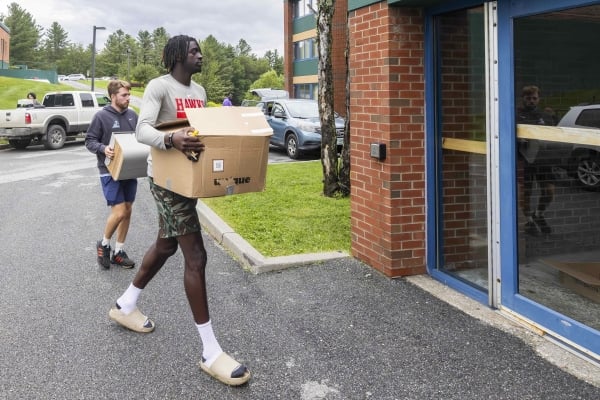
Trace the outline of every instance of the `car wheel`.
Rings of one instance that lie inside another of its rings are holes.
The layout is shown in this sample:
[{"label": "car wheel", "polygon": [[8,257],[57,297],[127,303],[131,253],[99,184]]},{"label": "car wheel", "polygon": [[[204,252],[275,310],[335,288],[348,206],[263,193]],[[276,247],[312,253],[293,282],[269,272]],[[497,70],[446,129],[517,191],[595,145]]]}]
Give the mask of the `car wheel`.
[{"label": "car wheel", "polygon": [[31,142],[31,141],[30,137],[26,139],[9,139],[9,145],[15,149],[24,149],[28,146],[29,146]]},{"label": "car wheel", "polygon": [[587,189],[596,190],[600,189],[600,158],[598,154],[591,154],[580,157],[577,163],[576,175],[579,182]]},{"label": "car wheel", "polygon": [[55,150],[63,147],[66,140],[66,133],[64,128],[60,125],[51,125],[48,129],[45,142],[44,143],[44,147],[47,149]]},{"label": "car wheel", "polygon": [[288,156],[292,159],[298,159],[300,155],[300,151],[298,149],[298,143],[297,138],[295,134],[290,134],[286,137],[285,146],[286,152]]}]

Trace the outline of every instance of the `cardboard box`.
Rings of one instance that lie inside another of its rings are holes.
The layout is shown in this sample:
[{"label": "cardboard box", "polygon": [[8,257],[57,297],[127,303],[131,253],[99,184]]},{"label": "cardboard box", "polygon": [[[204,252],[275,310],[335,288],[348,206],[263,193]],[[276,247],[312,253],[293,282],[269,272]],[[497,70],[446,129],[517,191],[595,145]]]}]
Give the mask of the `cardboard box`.
[{"label": "cardboard box", "polygon": [[110,173],[114,180],[123,180],[147,176],[147,158],[150,152],[150,146],[138,142],[133,132],[114,132],[108,145],[114,147],[114,155],[113,159],[106,158],[105,163]]},{"label": "cardboard box", "polygon": [[187,120],[173,121],[156,127],[165,132],[175,131],[184,126],[192,126],[198,130],[201,141],[206,145],[197,162],[190,161],[183,153],[176,149],[171,149],[166,151],[155,148],[151,148],[153,177],[156,184],[186,197],[193,198],[214,197],[251,192],[264,191],[269,149],[269,138],[272,134],[272,130],[268,124],[264,115],[260,110],[252,107],[215,107],[211,108],[186,109]]},{"label": "cardboard box", "polygon": [[559,270],[559,279],[563,286],[572,290],[580,295],[596,302],[600,303],[600,262],[562,262],[551,260],[542,260],[546,263]]}]

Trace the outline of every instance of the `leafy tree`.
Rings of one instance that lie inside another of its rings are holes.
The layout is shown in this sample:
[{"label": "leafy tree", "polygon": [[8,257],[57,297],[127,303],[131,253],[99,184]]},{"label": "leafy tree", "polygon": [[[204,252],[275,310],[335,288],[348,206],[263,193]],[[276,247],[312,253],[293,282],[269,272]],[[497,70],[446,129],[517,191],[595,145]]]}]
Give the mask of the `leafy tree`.
[{"label": "leafy tree", "polygon": [[220,44],[214,36],[209,35],[206,39],[200,42],[200,46],[203,56],[203,62],[202,73],[193,77],[197,82],[204,86],[207,92],[208,100],[220,104],[225,96],[233,89],[231,81],[232,69],[231,63],[234,53],[234,47]]},{"label": "leafy tree", "polygon": [[246,99],[251,99],[255,97],[250,91],[253,89],[261,88],[284,89],[284,76],[278,74],[275,70],[270,70],[270,71],[263,73],[249,88],[246,94]]},{"label": "leafy tree", "polygon": [[275,70],[278,74],[282,75],[284,74],[283,67],[283,57],[279,56],[278,52],[275,48],[275,50],[270,50],[266,52],[264,57],[268,62],[269,65],[271,69]]},{"label": "leafy tree", "polygon": [[123,66],[126,68],[127,64],[128,50],[130,54],[133,49],[137,49],[137,43],[133,37],[119,29],[115,32],[110,34],[101,53],[96,60],[96,75],[99,76],[105,75],[109,76],[118,75]]},{"label": "leafy tree", "polygon": [[66,55],[67,49],[70,44],[67,33],[56,20],[44,34],[44,38],[42,40],[42,50],[45,55],[45,60],[49,65],[45,68],[56,68],[58,71],[57,62]]},{"label": "leafy tree", "polygon": [[[233,103],[239,103],[244,97],[251,85],[267,72],[275,70],[275,77],[283,74],[283,58],[275,51],[269,51],[261,58],[253,54],[251,47],[244,39],[240,39],[236,46],[218,42],[214,36],[210,35],[200,43],[204,58],[203,73],[194,75],[194,79],[206,88],[210,101],[219,104],[230,91],[233,95]],[[9,8],[9,15],[0,19],[6,23],[12,31],[11,40],[11,60],[45,68],[55,68],[60,74],[81,73],[89,76],[91,69],[91,44],[86,47],[68,42],[68,35],[58,23],[54,21],[42,37],[43,28],[37,26],[30,14],[13,3]],[[111,34],[105,42],[103,50],[97,53],[95,59],[95,76],[118,76],[125,79],[145,83],[157,74],[163,74],[167,72],[162,63],[162,51],[170,36],[162,26],[151,31],[139,31],[135,38],[119,30]],[[267,84],[270,87],[281,87],[279,78],[273,78],[275,82]],[[35,64],[36,56],[43,62]],[[44,39],[38,44],[40,37]]]},{"label": "leafy tree", "polygon": [[251,47],[244,39],[240,39],[237,46],[236,47],[236,53],[235,55],[239,57],[242,56],[246,56],[246,57],[251,55]]},{"label": "leafy tree", "polygon": [[63,58],[59,59],[56,64],[57,66],[57,71],[67,74],[72,73],[80,73],[88,75],[91,68],[91,45],[86,49],[80,44],[70,44],[65,50],[65,54]]},{"label": "leafy tree", "polygon": [[152,33],[151,37],[152,39],[152,51],[150,60],[149,64],[154,66],[158,68],[161,73],[166,73],[166,69],[164,67],[162,63],[162,52],[164,47],[169,40],[170,36],[164,28],[160,27],[155,29]]},{"label": "leafy tree", "polygon": [[42,28],[36,24],[35,20],[31,14],[22,8],[16,3],[11,3],[8,7],[8,15],[1,20],[11,30],[10,60],[12,65],[18,65],[23,64],[32,67],[37,67],[37,63],[39,59],[36,52],[41,34]]},{"label": "leafy tree", "polygon": [[154,67],[148,64],[140,64],[133,68],[131,72],[131,78],[133,82],[141,83],[144,86],[152,79],[160,75],[158,70]]},{"label": "leafy tree", "polygon": [[266,58],[259,58],[251,52],[252,50],[248,43],[244,39],[240,39],[235,49],[235,53],[229,63],[232,67],[231,76],[227,77],[231,82],[234,104],[240,102],[243,98],[247,98],[247,92],[251,85],[264,73],[270,70],[269,63]]},{"label": "leafy tree", "polygon": [[152,64],[157,65],[154,61],[153,52],[153,42],[152,35],[147,31],[139,31],[137,40],[139,49],[138,56],[136,60],[136,66],[138,63],[145,64]]}]

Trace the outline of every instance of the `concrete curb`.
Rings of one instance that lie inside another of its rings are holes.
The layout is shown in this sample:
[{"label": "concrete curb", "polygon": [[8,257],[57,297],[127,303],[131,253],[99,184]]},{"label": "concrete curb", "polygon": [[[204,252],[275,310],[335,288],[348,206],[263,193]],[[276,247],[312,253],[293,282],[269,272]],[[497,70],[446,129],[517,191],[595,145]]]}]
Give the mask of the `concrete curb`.
[{"label": "concrete curb", "polygon": [[346,252],[334,252],[316,253],[295,255],[276,257],[265,257],[240,236],[203,202],[199,199],[197,209],[200,221],[205,229],[216,241],[230,252],[246,269],[255,274],[279,270],[300,265],[350,257]]}]

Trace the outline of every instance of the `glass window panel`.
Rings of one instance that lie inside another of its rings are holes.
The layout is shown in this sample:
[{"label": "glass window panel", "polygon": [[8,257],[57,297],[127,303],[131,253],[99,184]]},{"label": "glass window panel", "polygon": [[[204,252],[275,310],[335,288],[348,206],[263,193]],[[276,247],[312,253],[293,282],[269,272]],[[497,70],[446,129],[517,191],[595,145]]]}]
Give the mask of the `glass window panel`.
[{"label": "glass window panel", "polygon": [[441,155],[437,171],[437,185],[441,192],[438,196],[439,223],[440,255],[437,268],[487,292],[488,282],[488,238],[486,135],[485,52],[483,10],[482,6],[446,14],[436,17],[436,65],[438,80],[436,88],[439,122],[437,130]]},{"label": "glass window panel", "polygon": [[600,54],[596,51],[600,34],[600,5],[594,5],[514,19],[514,53],[517,159],[516,171],[519,212],[517,216],[519,264],[519,293],[537,302],[596,329],[600,329],[600,184],[600,76]]}]

